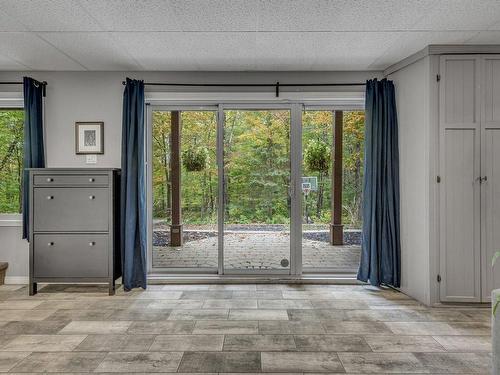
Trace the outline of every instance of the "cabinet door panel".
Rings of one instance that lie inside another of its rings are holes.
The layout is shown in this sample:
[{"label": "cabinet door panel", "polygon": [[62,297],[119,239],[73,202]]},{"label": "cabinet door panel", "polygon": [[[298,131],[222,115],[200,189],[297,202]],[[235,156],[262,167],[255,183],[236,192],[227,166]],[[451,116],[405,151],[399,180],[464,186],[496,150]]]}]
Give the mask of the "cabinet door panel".
[{"label": "cabinet door panel", "polygon": [[108,277],[108,235],[104,234],[35,234],[34,239],[34,277],[60,278],[83,277]]},{"label": "cabinet door panel", "polygon": [[83,231],[108,231],[109,209],[109,193],[107,188],[44,188],[38,187],[34,189],[33,197],[34,203],[34,231],[74,231],[78,232]]},{"label": "cabinet door panel", "polygon": [[481,132],[480,87],[479,82],[481,63],[479,56],[461,55],[441,56],[440,63],[441,82],[440,87],[440,173],[442,179],[439,192],[440,208],[440,273],[441,277],[440,292],[440,301],[457,302],[479,302],[481,298],[481,269],[480,184]]},{"label": "cabinet door panel", "polygon": [[479,200],[479,182],[475,180],[479,173],[479,163],[478,146],[479,136],[476,129],[445,129],[444,134],[444,149],[442,162],[444,171],[441,187],[441,272],[441,301],[465,301],[474,302],[480,300],[480,279]]},{"label": "cabinet door panel", "polygon": [[481,120],[482,144],[481,175],[486,178],[481,187],[482,213],[481,221],[482,239],[481,243],[482,265],[482,300],[486,302],[491,300],[491,293],[492,289],[500,288],[500,259],[493,268],[491,262],[494,253],[500,250],[500,56],[485,56],[483,60],[482,79],[482,116]]}]

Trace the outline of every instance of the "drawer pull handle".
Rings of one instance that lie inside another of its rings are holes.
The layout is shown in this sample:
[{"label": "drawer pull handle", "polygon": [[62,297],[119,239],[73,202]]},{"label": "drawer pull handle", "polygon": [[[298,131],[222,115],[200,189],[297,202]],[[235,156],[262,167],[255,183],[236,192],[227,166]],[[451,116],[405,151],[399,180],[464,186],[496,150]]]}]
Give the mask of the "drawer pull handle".
[{"label": "drawer pull handle", "polygon": [[89,197],[90,200],[94,200],[95,198],[96,197],[92,195],[90,196]]},{"label": "drawer pull handle", "polygon": [[96,180],[93,178],[89,178],[89,182],[93,182]]},{"label": "drawer pull handle", "polygon": [[49,182],[53,182],[53,178],[47,178],[46,181]]},{"label": "drawer pull handle", "polygon": [[54,242],[50,242],[47,244],[50,248],[50,246],[54,246]]},{"label": "drawer pull handle", "polygon": [[91,246],[91,247],[95,245],[95,242],[89,242],[89,246]]},{"label": "drawer pull handle", "polygon": [[54,196],[47,196],[47,200],[53,200],[54,198]]}]

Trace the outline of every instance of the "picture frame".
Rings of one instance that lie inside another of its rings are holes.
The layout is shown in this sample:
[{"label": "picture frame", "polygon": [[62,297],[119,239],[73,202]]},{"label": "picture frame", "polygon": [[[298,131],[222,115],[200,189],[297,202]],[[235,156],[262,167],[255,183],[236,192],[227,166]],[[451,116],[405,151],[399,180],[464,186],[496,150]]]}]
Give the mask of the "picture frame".
[{"label": "picture frame", "polygon": [[95,121],[91,122],[75,122],[75,154],[104,154],[104,122]]}]

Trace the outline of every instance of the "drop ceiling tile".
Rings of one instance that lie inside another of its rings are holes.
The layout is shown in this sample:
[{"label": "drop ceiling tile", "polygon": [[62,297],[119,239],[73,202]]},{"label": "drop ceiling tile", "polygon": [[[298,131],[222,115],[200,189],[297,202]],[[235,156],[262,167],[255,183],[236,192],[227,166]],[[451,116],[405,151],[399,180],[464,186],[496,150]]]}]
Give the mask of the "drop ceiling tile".
[{"label": "drop ceiling tile", "polygon": [[82,5],[106,30],[113,31],[234,31],[255,31],[257,22],[257,17],[255,1],[239,0],[226,1],[218,0],[205,1],[189,0],[145,0],[139,2],[135,0],[111,0],[107,1],[97,0],[81,0]]},{"label": "drop ceiling tile", "polygon": [[0,9],[0,32],[7,31],[26,31],[26,28],[12,17],[4,12]]},{"label": "drop ceiling tile", "polygon": [[486,30],[494,24],[500,21],[500,1],[496,0],[436,0],[430,8],[425,16],[417,21],[413,28],[416,30],[427,31],[445,31]]},{"label": "drop ceiling tile", "polygon": [[130,55],[134,57],[145,70],[240,70],[244,67],[250,66],[253,62],[253,54],[255,50],[255,33],[215,33],[183,32],[181,33],[112,33],[113,37],[125,47]]},{"label": "drop ceiling tile", "polygon": [[83,70],[84,68],[59,51],[55,48],[32,33],[14,32],[12,33],[0,33],[0,44],[2,47],[2,54],[6,57],[19,62],[33,70]]},{"label": "drop ceiling tile", "polygon": [[434,0],[375,0],[304,0],[300,1],[276,0],[274,1],[261,1],[260,15],[258,29],[262,31],[367,31],[402,30],[410,29],[415,22],[426,13]]},{"label": "drop ceiling tile", "polygon": [[85,10],[78,5],[78,1],[72,0],[2,0],[1,2],[3,11],[28,29],[34,31],[84,31],[101,30],[96,21],[85,12]]},{"label": "drop ceiling tile", "polygon": [[23,71],[24,70],[28,70],[28,67],[25,66],[7,57],[0,55],[0,71],[15,70]]},{"label": "drop ceiling tile", "polygon": [[476,32],[470,31],[454,31],[452,32],[399,32],[399,37],[388,49],[379,51],[380,53],[378,57],[369,68],[376,70],[384,69],[417,52],[424,48],[430,44],[464,44],[477,33]]},{"label": "drop ceiling tile", "polygon": [[90,70],[140,70],[140,66],[131,57],[124,48],[107,33],[71,32],[73,33],[38,33],[41,37]]}]

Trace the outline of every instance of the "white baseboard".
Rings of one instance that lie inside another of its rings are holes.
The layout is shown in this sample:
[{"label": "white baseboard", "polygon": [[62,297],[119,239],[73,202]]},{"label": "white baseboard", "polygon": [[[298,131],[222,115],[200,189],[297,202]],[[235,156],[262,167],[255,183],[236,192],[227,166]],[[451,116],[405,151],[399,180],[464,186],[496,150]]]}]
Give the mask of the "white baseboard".
[{"label": "white baseboard", "polygon": [[13,285],[27,284],[29,283],[29,279],[28,276],[6,276],[5,279],[5,284],[15,284]]}]

